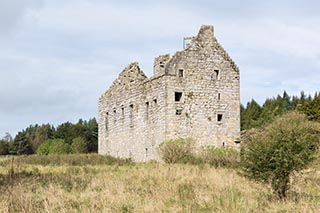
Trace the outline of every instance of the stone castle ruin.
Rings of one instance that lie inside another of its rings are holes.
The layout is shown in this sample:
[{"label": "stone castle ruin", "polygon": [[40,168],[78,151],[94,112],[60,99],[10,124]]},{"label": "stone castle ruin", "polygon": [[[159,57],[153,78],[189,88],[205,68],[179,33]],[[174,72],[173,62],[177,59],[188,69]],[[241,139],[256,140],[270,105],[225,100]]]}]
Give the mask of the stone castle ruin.
[{"label": "stone castle ruin", "polygon": [[136,62],[128,65],[119,75],[108,90],[99,98],[99,153],[126,158],[131,158],[136,161],[145,161],[153,159],[159,159],[157,148],[161,143],[169,139],[190,137],[196,140],[196,146],[225,146],[236,147],[240,137],[240,110],[239,69],[214,36],[213,26],[202,26],[197,36],[190,38],[190,43],[181,51],[176,52],[172,57],[168,54],[157,57],[154,62],[154,75],[149,78],[145,75]]}]

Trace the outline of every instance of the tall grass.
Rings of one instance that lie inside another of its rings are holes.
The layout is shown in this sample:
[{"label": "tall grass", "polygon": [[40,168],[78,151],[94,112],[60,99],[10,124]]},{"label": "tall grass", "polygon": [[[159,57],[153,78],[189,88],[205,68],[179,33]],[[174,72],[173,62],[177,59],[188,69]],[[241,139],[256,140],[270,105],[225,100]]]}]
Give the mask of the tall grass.
[{"label": "tall grass", "polygon": [[15,162],[19,164],[23,163],[27,164],[36,165],[41,165],[45,166],[48,165],[56,166],[67,165],[79,166],[90,165],[124,165],[132,163],[131,159],[124,159],[113,157],[108,155],[90,154],[54,154],[50,155],[29,155],[21,157],[17,157],[15,158]]},{"label": "tall grass", "polygon": [[238,151],[232,148],[224,147],[219,148],[211,146],[201,147],[195,153],[194,144],[194,140],[190,138],[185,139],[181,138],[172,140],[166,141],[161,144],[159,148],[160,155],[165,163],[183,163],[188,164],[199,165],[208,164],[215,167],[220,167],[235,168],[239,166],[240,160],[240,155]]},{"label": "tall grass", "polygon": [[[315,181],[319,179],[319,173],[307,171],[295,185],[295,189],[289,196],[288,200],[280,202],[274,199],[271,190],[263,185],[252,182],[238,175],[236,169],[215,168],[207,164],[202,165],[150,163],[120,164],[109,165],[105,163],[97,163],[93,160],[86,163],[76,164],[71,159],[66,163],[49,164],[39,163],[42,159],[37,160],[24,156],[14,161],[14,174],[10,181],[0,185],[0,212],[7,212],[319,212],[320,206],[320,192]],[[7,178],[10,167],[10,161],[0,168],[0,174]],[[69,155],[65,158],[84,159],[83,155]]]}]

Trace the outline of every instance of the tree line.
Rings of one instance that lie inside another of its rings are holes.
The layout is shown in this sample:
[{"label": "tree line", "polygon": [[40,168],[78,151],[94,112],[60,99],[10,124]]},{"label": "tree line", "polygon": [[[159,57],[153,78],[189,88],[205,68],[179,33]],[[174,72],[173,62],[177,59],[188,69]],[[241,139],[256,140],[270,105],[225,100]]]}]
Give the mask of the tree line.
[{"label": "tree line", "polygon": [[[88,153],[97,152],[98,146],[98,125],[96,119],[92,118],[87,121],[81,119],[76,123],[66,122],[59,125],[55,128],[52,124],[31,125],[19,132],[14,138],[8,133],[0,140],[0,155],[11,155],[32,154],[36,153],[40,154],[61,153]],[[309,120],[320,122],[320,93],[315,93],[315,96],[307,95],[302,91],[299,96],[289,96],[285,90],[282,95],[278,95],[272,98],[267,98],[261,106],[253,99],[246,104],[245,106],[241,104],[240,110],[241,124],[241,130],[249,130],[249,129],[262,127],[272,122],[277,117],[290,111],[297,110],[305,114]]]},{"label": "tree line", "polygon": [[312,121],[316,121],[320,122],[320,95],[317,91],[314,96],[308,95],[308,96],[302,91],[299,96],[289,96],[285,90],[282,95],[278,95],[272,98],[267,98],[261,107],[254,99],[248,102],[246,106],[241,105],[240,111],[241,123],[241,130],[247,130],[253,128],[258,128],[270,123],[277,117],[286,113],[290,111],[296,110],[307,115],[308,119]]},{"label": "tree line", "polygon": [[31,125],[19,132],[14,138],[8,133],[0,140],[0,155],[11,155],[34,154],[36,153],[41,154],[84,153],[88,153],[97,152],[98,146],[98,125],[96,119],[92,118],[87,121],[81,119],[76,123],[66,122],[59,125],[55,128],[52,124]]}]

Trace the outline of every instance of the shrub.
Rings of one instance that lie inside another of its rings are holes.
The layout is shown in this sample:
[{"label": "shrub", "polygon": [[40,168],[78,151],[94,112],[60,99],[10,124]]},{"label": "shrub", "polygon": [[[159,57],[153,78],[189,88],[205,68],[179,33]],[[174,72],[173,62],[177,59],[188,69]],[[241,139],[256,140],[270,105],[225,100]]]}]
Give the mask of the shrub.
[{"label": "shrub", "polygon": [[185,163],[193,158],[192,150],[194,142],[193,139],[189,138],[183,139],[184,138],[179,138],[177,139],[171,140],[161,143],[159,147],[159,151],[160,155],[164,161],[164,162],[169,163]]},{"label": "shrub", "polygon": [[269,125],[263,128],[263,129],[251,131],[251,135],[245,139],[241,152],[242,168],[244,175],[253,179],[271,184],[272,189],[278,198],[282,199],[286,197],[286,192],[289,190],[290,176],[294,171],[298,171],[306,167],[314,158],[317,146],[319,146],[320,132],[320,124],[309,121],[305,116],[295,112],[291,112],[277,119]]},{"label": "shrub", "polygon": [[52,141],[52,139],[48,139],[50,140],[47,140],[44,142],[37,148],[36,153],[39,154],[44,155],[48,155],[50,152],[50,148]]},{"label": "shrub", "polygon": [[203,162],[211,165],[215,167],[223,167],[234,168],[238,166],[240,161],[240,155],[238,151],[232,148],[224,147],[220,147],[206,146],[208,147],[204,147],[201,153],[201,158]]},{"label": "shrub", "polygon": [[9,153],[9,143],[5,141],[0,140],[0,155],[8,155]]},{"label": "shrub", "polygon": [[49,154],[65,154],[70,152],[70,146],[62,139],[50,139],[48,140],[47,140],[39,146],[36,152],[38,154],[48,155]]},{"label": "shrub", "polygon": [[74,153],[88,153],[88,142],[84,139],[81,137],[77,137],[72,140],[71,148],[71,152]]},{"label": "shrub", "polygon": [[70,145],[66,143],[65,142],[63,139],[53,139],[55,140],[54,143],[51,144],[50,149],[50,153],[48,154],[65,154],[70,153]]}]

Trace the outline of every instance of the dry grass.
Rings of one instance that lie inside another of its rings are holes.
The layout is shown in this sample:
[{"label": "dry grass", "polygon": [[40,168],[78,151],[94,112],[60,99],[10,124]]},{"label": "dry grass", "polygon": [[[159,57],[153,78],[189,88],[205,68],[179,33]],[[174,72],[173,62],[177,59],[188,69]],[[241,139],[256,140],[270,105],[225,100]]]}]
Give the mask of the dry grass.
[{"label": "dry grass", "polygon": [[294,190],[287,201],[280,202],[274,199],[270,190],[265,186],[247,180],[239,176],[235,170],[222,168],[216,169],[207,165],[203,166],[181,165],[175,164],[171,165],[157,163],[108,165],[104,163],[91,165],[88,163],[82,166],[68,165],[53,165],[47,166],[36,164],[24,163],[23,159],[18,160],[14,165],[14,172],[9,179],[8,173],[10,169],[10,160],[4,160],[0,158],[1,165],[0,170],[0,211],[5,212],[320,212],[320,175],[318,169],[310,169],[306,171],[296,179]]}]

